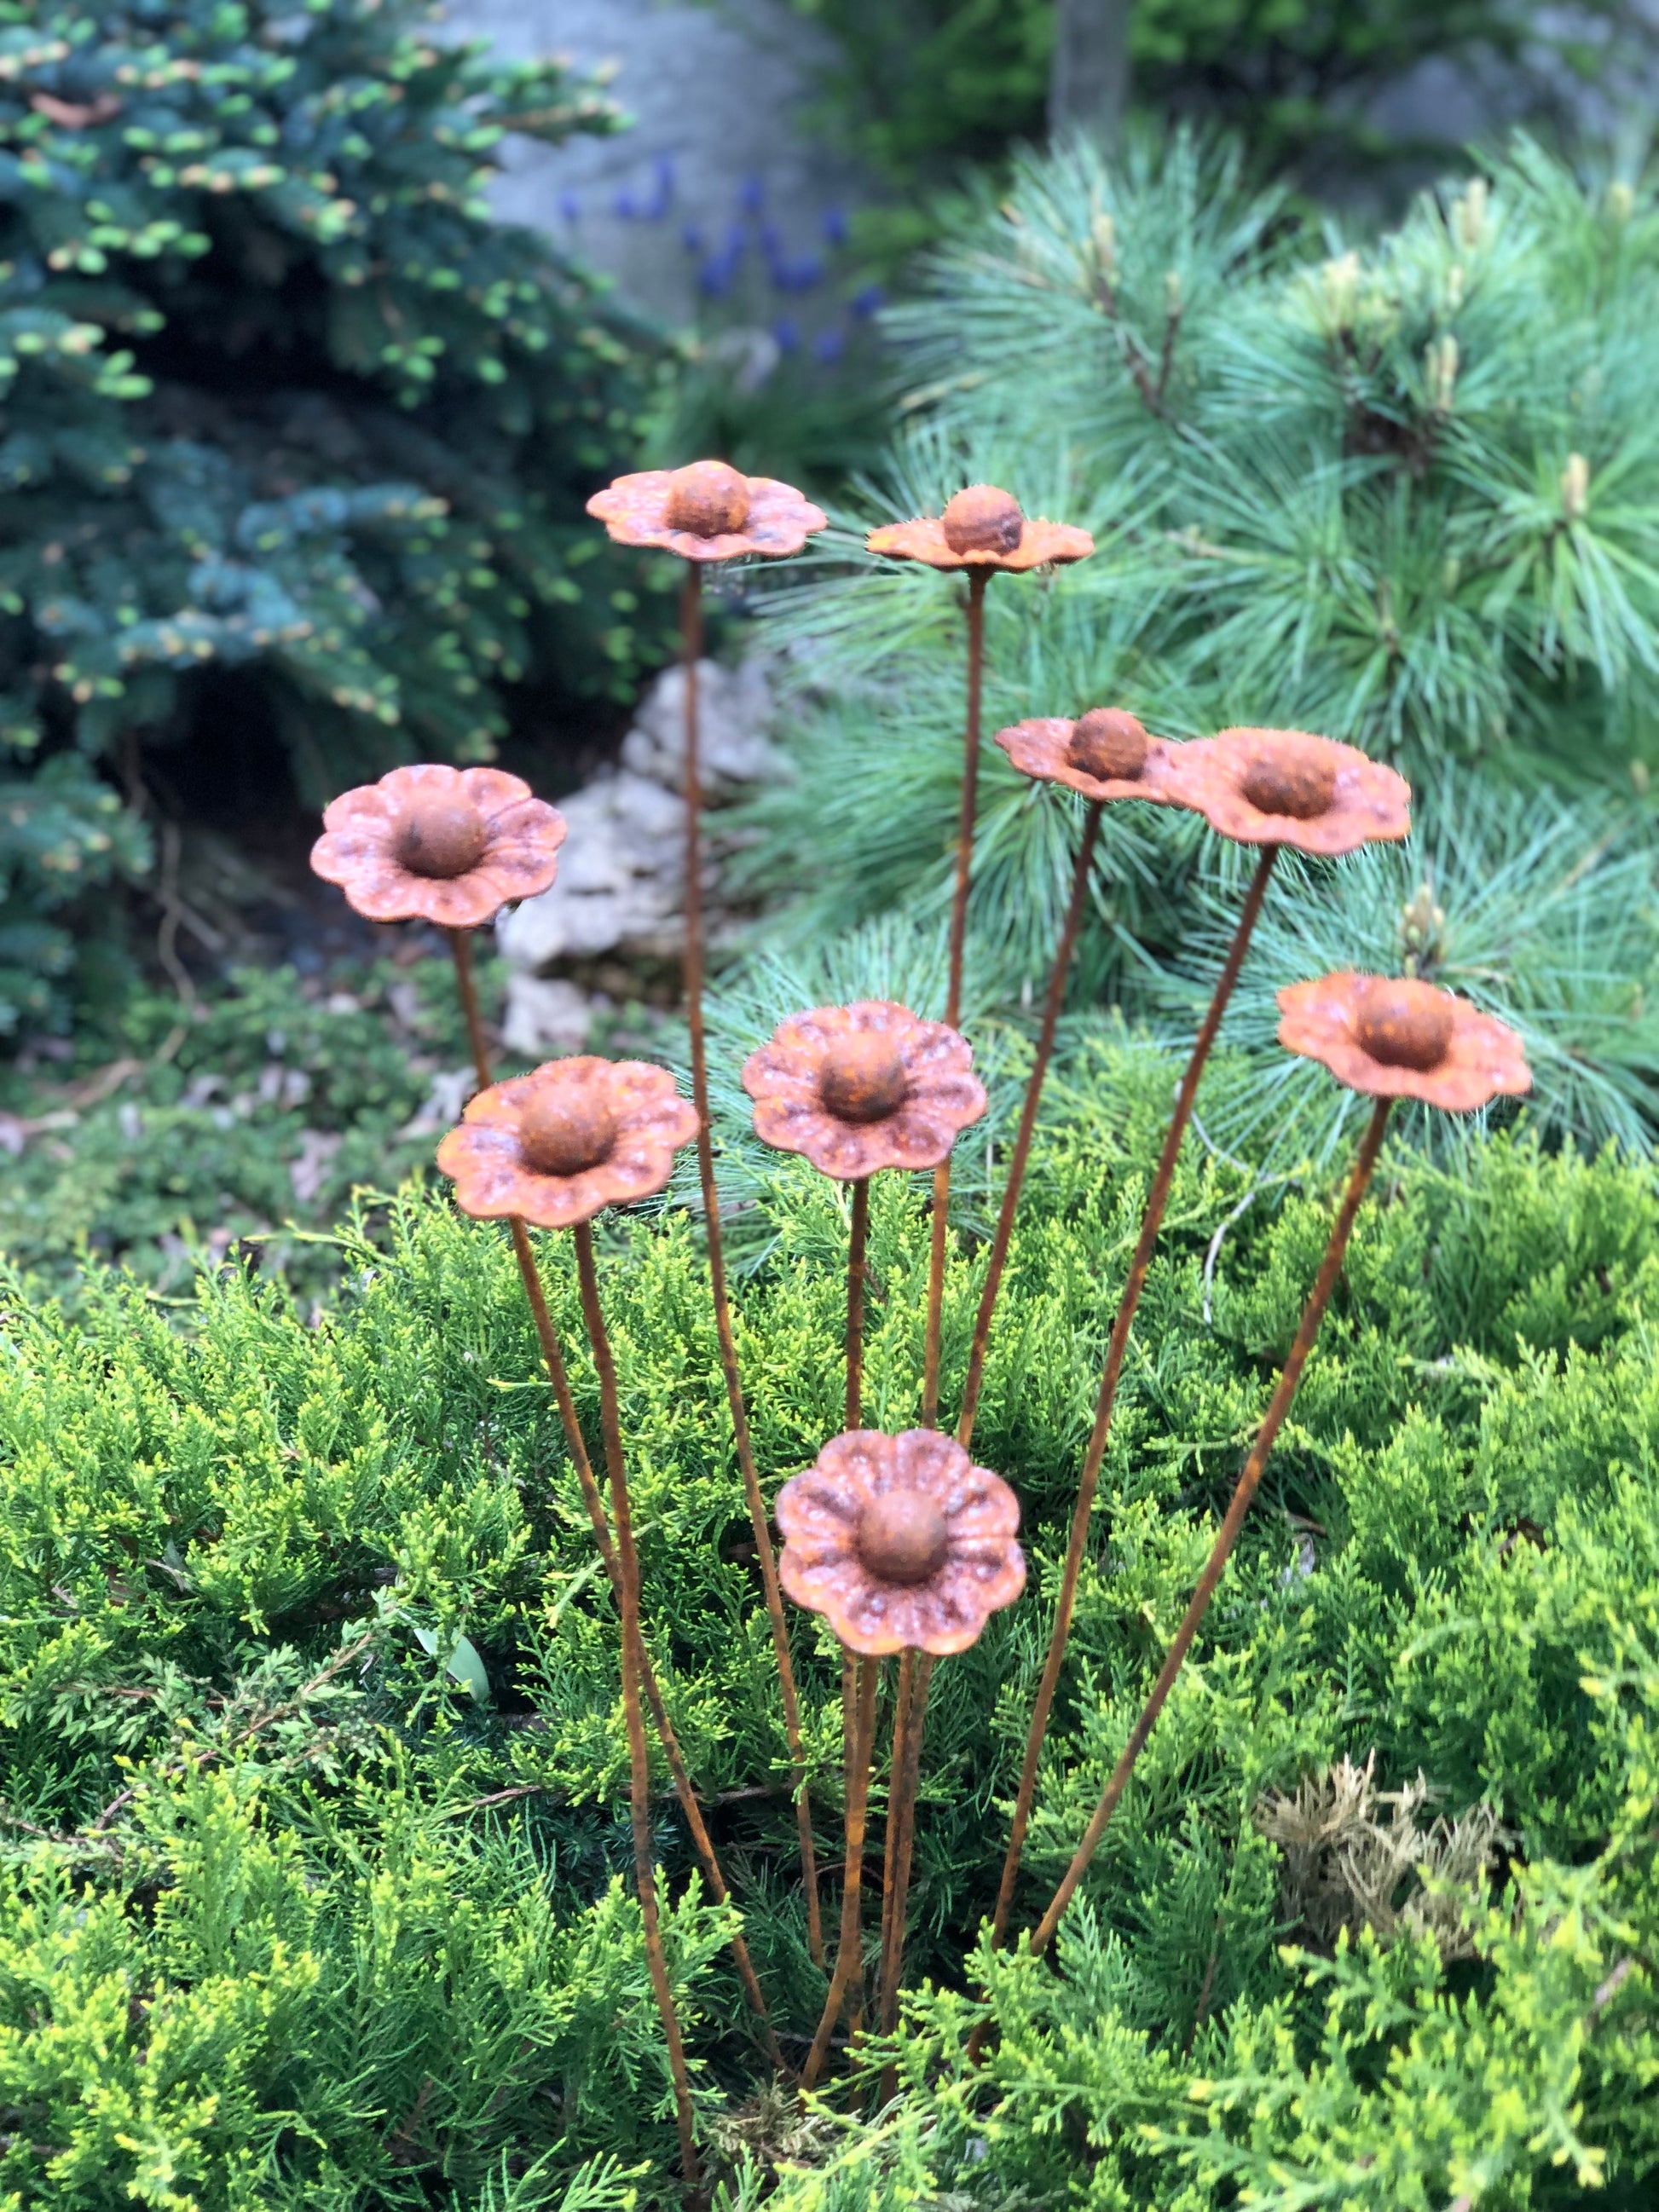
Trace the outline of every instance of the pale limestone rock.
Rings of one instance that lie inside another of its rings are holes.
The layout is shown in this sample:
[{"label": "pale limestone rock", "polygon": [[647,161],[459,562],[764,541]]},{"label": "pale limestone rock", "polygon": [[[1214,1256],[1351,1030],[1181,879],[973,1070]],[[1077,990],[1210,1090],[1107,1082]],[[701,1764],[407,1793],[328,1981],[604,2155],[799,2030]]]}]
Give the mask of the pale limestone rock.
[{"label": "pale limestone rock", "polygon": [[[786,763],[765,736],[775,707],[765,664],[754,658],[733,670],[704,659],[698,665],[698,751],[700,782],[706,799],[719,799],[732,789],[778,780],[786,771]],[[623,764],[675,791],[684,789],[685,671],[677,665],[659,676],[641,703],[622,750]]]},{"label": "pale limestone rock", "polygon": [[596,1014],[611,1003],[601,994],[587,994],[567,979],[542,977],[520,971],[509,978],[501,1032],[503,1045],[509,1053],[532,1059],[579,1053],[586,1047],[590,1026]]},{"label": "pale limestone rock", "polygon": [[623,770],[605,774],[562,805],[568,830],[555,885],[503,915],[496,926],[498,949],[514,969],[534,973],[561,959],[590,957],[618,950],[645,953],[674,951],[684,879],[684,808],[680,798],[645,776]]},{"label": "pale limestone rock", "polygon": [[[683,797],[684,675],[678,666],[659,676],[641,703],[622,750],[622,761],[561,805],[568,830],[550,890],[504,914],[496,923],[496,945],[511,969],[502,1039],[514,1052],[533,1057],[582,1049],[593,1013],[610,1002],[556,973],[560,964],[615,954],[622,957],[677,958],[683,942],[685,815]],[[765,738],[774,700],[765,666],[754,661],[733,671],[706,659],[698,667],[700,775],[706,803],[716,808],[744,788],[784,774],[784,762]],[[719,908],[718,853],[732,841],[718,836],[716,815],[710,819],[705,885],[713,942],[730,926]]]}]

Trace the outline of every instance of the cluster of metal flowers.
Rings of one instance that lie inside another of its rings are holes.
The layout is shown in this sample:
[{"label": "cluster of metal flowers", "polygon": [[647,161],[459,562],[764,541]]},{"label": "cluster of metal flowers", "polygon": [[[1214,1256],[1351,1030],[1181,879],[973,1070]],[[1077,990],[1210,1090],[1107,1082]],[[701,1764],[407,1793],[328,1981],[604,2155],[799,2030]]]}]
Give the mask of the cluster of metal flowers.
[{"label": "cluster of metal flowers", "polygon": [[[960,575],[967,583],[967,712],[945,1021],[881,999],[792,1014],[742,1069],[757,1136],[850,1188],[845,1426],[779,1490],[772,1511],[785,1542],[776,1556],[752,1448],[725,1282],[704,1041],[695,672],[702,645],[701,579],[709,563],[799,554],[827,518],[793,487],[711,461],[623,477],[588,504],[616,540],[683,558],[682,640],[687,670],[685,981],[692,1098],[665,1066],[578,1054],[496,1083],[472,982],[469,931],[553,884],[567,825],[519,779],[491,769],[404,768],[331,804],[313,864],[371,920],[425,919],[447,933],[480,1086],[436,1153],[465,1214],[507,1221],[596,1540],[620,1608],[636,1878],[653,1990],[665,2034],[687,2188],[698,2175],[691,2092],[657,1917],[642,1698],[648,1705],[713,1894],[729,1894],[654,1680],[645,1641],[617,1387],[588,1224],[601,1210],[660,1193],[680,1147],[696,1142],[715,1321],[738,1456],[767,1597],[790,1748],[811,1956],[826,1972],[807,1778],[783,1595],[823,1619],[844,1650],[845,1855],[839,1948],[801,2086],[815,2084],[839,2015],[861,2020],[860,1872],[880,1661],[899,1653],[879,1978],[881,2032],[896,2023],[922,1721],[934,1661],[969,1648],[1026,1585],[1018,1499],[969,1450],[990,1329],[1103,808],[1135,801],[1188,810],[1258,857],[1231,945],[1177,1092],[1107,1348],[989,1936],[1005,1940],[1127,1343],[1198,1086],[1281,848],[1329,858],[1408,835],[1410,793],[1403,777],[1350,745],[1305,732],[1242,726],[1185,742],[1155,736],[1120,708],[1020,721],[994,737],[1018,771],[1085,801],[1072,891],[988,1261],[955,1436],[935,1425],[951,1151],[988,1103],[957,1022],[981,744],[984,597],[990,580],[1079,561],[1094,550],[1086,531],[1027,516],[1006,491],[973,484],[929,515],[872,532],[867,550]],[[1136,1725],[1031,1942],[1042,1950],[1082,1879],[1204,1616],[1295,1393],[1398,1097],[1464,1113],[1530,1085],[1520,1039],[1504,1024],[1422,978],[1341,971],[1281,989],[1279,1041],[1375,1103],[1299,1326],[1199,1583]],[[921,1425],[893,1436],[862,1425],[863,1282],[871,1176],[887,1170],[933,1171]],[[573,1233],[585,1325],[599,1374],[611,1510],[599,1492],[529,1241],[526,1225]],[[732,1935],[732,1954],[776,2065],[786,2067],[742,1934]]]},{"label": "cluster of metal flowers", "polygon": [[[870,1656],[909,1649],[939,1655],[963,1650],[1024,1585],[1017,1504],[1007,1485],[937,1430],[890,1436],[857,1428],[836,1437],[778,1495],[781,1580],[792,1599],[823,1614],[848,1650]],[[1230,840],[1328,856],[1407,835],[1410,793],[1403,777],[1347,744],[1303,732],[1239,727],[1187,743],[1153,737],[1128,713],[1099,708],[1073,720],[1036,718],[1000,731],[994,739],[1020,772],[1103,803],[1135,800],[1193,810]],[[661,1191],[697,1120],[666,1067],[578,1054],[478,1091],[439,1147],[437,1160],[467,1214],[562,1230]],[[841,1182],[937,1167],[988,1103],[967,1040],[954,1029],[878,1000],[793,1014],[742,1071],[757,1135]],[[452,930],[475,927],[554,882],[565,823],[519,779],[490,768],[402,768],[330,805],[313,866],[370,920],[422,919]],[[1505,1025],[1427,981],[1340,972],[1281,990],[1279,1042],[1358,1091],[1466,1112],[1529,1084],[1519,1041]],[[799,553],[826,518],[793,487],[706,462],[623,477],[590,503],[617,539],[703,562]],[[975,485],[952,498],[942,513],[875,531],[869,550],[945,569],[1021,571],[1086,557],[1093,543],[1080,529],[1026,517],[1006,492]]]}]

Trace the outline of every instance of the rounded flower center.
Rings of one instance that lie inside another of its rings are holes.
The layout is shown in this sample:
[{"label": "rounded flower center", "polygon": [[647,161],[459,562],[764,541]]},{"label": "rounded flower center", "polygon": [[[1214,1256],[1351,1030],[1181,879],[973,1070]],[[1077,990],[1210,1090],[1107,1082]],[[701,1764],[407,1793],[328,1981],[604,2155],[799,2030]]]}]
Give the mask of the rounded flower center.
[{"label": "rounded flower center", "polygon": [[1098,781],[1139,779],[1145,767],[1150,744],[1143,726],[1133,716],[1121,710],[1095,709],[1085,714],[1074,726],[1066,749],[1070,765]]},{"label": "rounded flower center", "polygon": [[609,1155],[617,1133],[615,1111],[593,1085],[559,1091],[544,1091],[533,1096],[521,1114],[518,1133],[520,1152],[526,1164],[537,1172],[555,1176],[572,1176],[601,1164]]},{"label": "rounded flower center", "polygon": [[489,843],[489,828],[477,806],[462,795],[445,798],[434,796],[418,798],[405,811],[398,833],[397,853],[402,866],[412,873],[430,878],[453,879],[466,873],[483,859]]},{"label": "rounded flower center", "polygon": [[902,1056],[892,1038],[881,1031],[861,1031],[841,1038],[827,1051],[821,1071],[820,1091],[823,1107],[839,1120],[857,1124],[874,1123],[896,1112],[904,1103],[909,1087]]},{"label": "rounded flower center", "polygon": [[707,538],[742,531],[750,507],[747,478],[740,472],[719,460],[695,463],[672,472],[669,481],[666,515],[667,526]]},{"label": "rounded flower center", "polygon": [[1019,548],[1024,520],[1018,502],[1006,492],[990,485],[975,485],[957,493],[946,504],[940,521],[947,546],[958,555],[974,551],[1006,554]]},{"label": "rounded flower center", "polygon": [[1442,1064],[1451,1042],[1455,1023],[1455,1006],[1448,996],[1428,984],[1407,979],[1396,981],[1378,981],[1370,985],[1361,1000],[1354,1029],[1358,1042],[1372,1060],[1383,1066],[1427,1073]]},{"label": "rounded flower center", "polygon": [[909,1585],[926,1581],[943,1565],[948,1549],[948,1531],[944,1514],[933,1500],[914,1491],[894,1490],[868,1502],[860,1512],[854,1544],[860,1562],[873,1577],[886,1583]]},{"label": "rounded flower center", "polygon": [[1246,799],[1261,811],[1298,820],[1310,820],[1328,811],[1334,797],[1337,764],[1334,754],[1316,740],[1297,744],[1282,741],[1253,756],[1240,784]]}]

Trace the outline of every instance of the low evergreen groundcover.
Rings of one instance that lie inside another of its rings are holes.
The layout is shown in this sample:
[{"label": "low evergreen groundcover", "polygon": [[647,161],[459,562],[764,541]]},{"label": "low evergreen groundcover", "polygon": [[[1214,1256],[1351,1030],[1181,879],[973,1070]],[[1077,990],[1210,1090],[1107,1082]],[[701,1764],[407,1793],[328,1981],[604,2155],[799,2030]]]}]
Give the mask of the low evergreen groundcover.
[{"label": "low evergreen groundcover", "polygon": [[[975,1444],[1020,1492],[1033,1571],[1028,1595],[937,1678],[930,1711],[897,2101],[874,2111],[881,2046],[805,2115],[771,2083],[665,1785],[658,1832],[672,1903],[666,1932],[706,2138],[729,2207],[1383,2208],[1644,2204],[1659,2159],[1656,1797],[1659,1797],[1659,1194],[1648,1165],[1542,1149],[1522,1124],[1443,1165],[1401,1149],[1387,1157],[1288,1429],[1226,1581],[1050,1961],[979,1951],[1100,1357],[1175,1073],[1168,1059],[1108,1038],[1052,1085]],[[0,2206],[613,2210],[675,2202],[672,2105],[631,1894],[615,1627],[505,1237],[413,1186],[340,1230],[341,1287],[313,1310],[233,1264],[176,1307],[102,1273],[63,1308],[5,1285],[0,1377]],[[1016,1922],[1040,1911],[1140,1705],[1287,1346],[1328,1224],[1330,1192],[1315,1174],[1261,1184],[1248,1163],[1188,1145],[1132,1347]],[[781,1714],[696,1243],[678,1212],[616,1228],[606,1258],[655,1666],[714,1827],[781,2034],[810,2034],[823,1990],[805,1950]],[[840,1422],[842,1200],[806,1167],[776,1162],[756,1200],[763,1258],[738,1290],[740,1346],[768,1485],[801,1467]],[[890,1431],[916,1418],[927,1221],[892,1176],[874,1189],[867,1416]],[[839,1655],[812,1620],[793,1617],[823,1851],[833,1862],[841,1747]],[[955,1264],[946,1310],[946,1408],[959,1386],[983,1255]],[[543,1251],[551,1306],[574,1358],[580,1334],[565,1239]],[[964,2047],[987,2003],[995,2027],[977,2070]],[[595,1379],[574,1362],[583,1418],[597,1420]]]}]

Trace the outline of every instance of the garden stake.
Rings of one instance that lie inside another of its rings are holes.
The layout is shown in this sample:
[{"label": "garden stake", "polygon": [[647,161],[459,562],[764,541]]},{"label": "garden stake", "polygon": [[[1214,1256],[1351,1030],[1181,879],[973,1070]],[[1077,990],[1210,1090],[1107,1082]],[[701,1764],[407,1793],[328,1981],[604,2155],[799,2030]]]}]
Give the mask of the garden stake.
[{"label": "garden stake", "polygon": [[890,1759],[887,1813],[884,1845],[883,1894],[880,1944],[881,1972],[877,1985],[884,2014],[887,1981],[886,1968],[890,1931],[892,1899],[897,1856],[898,1811],[902,1792],[903,1767],[909,1733],[911,1707],[914,1692],[915,1653],[908,1649],[901,1654],[896,1692]]},{"label": "garden stake", "polygon": [[488,1089],[492,1081],[488,1048],[478,1001],[471,954],[470,930],[452,927],[446,929],[464,1018],[479,1090]]},{"label": "garden stake", "polygon": [[[621,1570],[601,1494],[594,1476],[566,1370],[525,1224],[515,1217],[508,1221],[518,1264],[599,1553],[621,1610]],[[730,1894],[642,1638],[640,1644],[641,1681],[704,1875],[716,1903],[726,1903]],[[745,1996],[759,2023],[769,2060],[783,2074],[793,2075],[771,2026],[769,2009],[742,1932],[734,1930],[729,1942]]]},{"label": "garden stake", "polygon": [[[960,1444],[933,1430],[916,1427],[895,1437],[868,1430],[851,1430],[823,1445],[813,1467],[787,1481],[779,1493],[776,1515],[786,1540],[779,1569],[785,1592],[796,1602],[822,1614],[842,1646],[844,1697],[849,1689],[855,1655],[861,1663],[858,1717],[845,1723],[848,1741],[848,1874],[836,1980],[802,2086],[810,2087],[842,1996],[861,1989],[853,1832],[861,1856],[871,1759],[875,1676],[884,1656],[902,1652],[883,1888],[884,2006],[896,1989],[909,1862],[906,1804],[914,1805],[922,1707],[933,1658],[967,1649],[978,1639],[991,1613],[1012,1603],[1025,1585],[1025,1564],[1017,1541],[1019,1505],[1009,1486],[988,1469],[974,1467]],[[857,2020],[860,1999],[854,1994],[850,2014]]]},{"label": "garden stake", "polygon": [[[896,1717],[886,1852],[884,1869],[884,1910],[879,2026],[883,2036],[890,2036],[897,2026],[917,1788],[927,1698],[935,1659],[930,1653],[906,1650],[901,1660],[898,1712]],[[883,2072],[878,2101],[882,2106],[890,2101],[896,2087],[896,2069],[890,2063]]]},{"label": "garden stake", "polygon": [[693,2112],[681,2033],[661,1941],[651,1832],[648,1758],[640,1700],[644,1651],[640,1623],[640,1582],[623,1449],[616,1372],[600,1304],[590,1226],[585,1220],[573,1225],[584,1321],[600,1385],[601,1425],[611,1484],[623,1624],[623,1686],[629,1753],[631,1820],[636,1880],[650,1974],[668,2051],[684,2182],[689,2193],[698,2189],[698,2166],[693,2132]]},{"label": "garden stake", "polygon": [[1294,1396],[1342,1264],[1349,1238],[1381,1148],[1393,1099],[1386,1095],[1376,1098],[1318,1273],[1279,1378],[1196,1589],[1170,1647],[1162,1668],[1070,1865],[1030,1941],[1034,1956],[1046,1949],[1088,1865],[1172,1686],[1220,1577]]},{"label": "garden stake", "polygon": [[[823,1173],[842,1182],[856,1182],[883,1168],[947,1170],[951,1147],[962,1127],[984,1115],[985,1089],[971,1074],[971,1049],[949,1023],[927,1023],[895,1001],[868,1000],[807,1011],[781,1024],[769,1042],[745,1061],[741,1081],[755,1102],[754,1125],[763,1142],[805,1155]],[[941,1217],[936,1210],[927,1332],[935,1353],[943,1264]],[[939,1207],[940,1187],[936,1172],[935,1207]]]},{"label": "garden stake", "polygon": [[[603,1502],[592,1468],[526,1225],[520,1218],[507,1218],[519,1269],[595,1539],[620,1612],[623,1607],[621,1570]],[[716,1902],[726,1903],[730,1893],[642,1638],[639,1642],[642,1686],[700,1863]],[[491,1078],[475,983],[469,933],[454,928],[447,932],[463,1011],[480,1089],[489,1088]],[[730,1942],[745,1996],[759,2022],[769,2059],[785,2073],[793,2072],[776,2040],[765,1999],[742,1933],[735,1930]]]},{"label": "garden stake", "polygon": [[830,1985],[814,2039],[800,2077],[803,2090],[815,2087],[836,2021],[856,1979],[861,1983],[861,1883],[869,1775],[874,1730],[874,1706],[878,1667],[872,1659],[857,1663],[858,1691],[851,1734],[851,1763],[848,1772],[845,1812],[845,1859],[839,1945]]},{"label": "garden stake", "polygon": [[729,1305],[718,1190],[713,1159],[702,1000],[704,957],[702,897],[701,797],[697,750],[698,726],[697,668],[702,645],[702,568],[696,561],[687,561],[681,599],[683,665],[684,676],[684,762],[686,830],[684,982],[690,1040],[693,1102],[698,1115],[696,1147],[720,1358],[780,1678],[806,1905],[810,1956],[822,1968],[824,1956],[815,1849],[800,1728],[799,1700],[767,1510],[757,1472]]},{"label": "garden stake", "polygon": [[992,1926],[992,1944],[1000,1945],[1006,1933],[1033,1800],[1038,1765],[1066,1644],[1101,1466],[1109,1431],[1114,1401],[1131,1327],[1160,1227],[1178,1155],[1202,1073],[1247,951],[1279,848],[1271,843],[1262,848],[1223,968],[1186,1066],[1154,1176],[1109,1344],[1097,1399],[1093,1427],[1081,1473],[1048,1656],[1035,1704]]},{"label": "garden stake", "polygon": [[[1094,539],[1079,528],[1025,517],[1013,495],[996,487],[976,483],[953,495],[939,518],[922,517],[877,529],[866,537],[866,551],[914,562],[945,572],[966,570],[969,576],[967,725],[950,936],[950,967],[945,1023],[954,1029],[959,1018],[962,974],[976,811],[983,661],[983,602],[989,575],[997,571],[1021,573],[1085,558],[1094,551]],[[948,1243],[949,1156],[934,1170],[921,1418],[926,1426],[937,1425],[944,1276]]]},{"label": "garden stake", "polygon": [[988,1336],[1008,1250],[1069,969],[1086,902],[1092,861],[1103,813],[1103,803],[1096,801],[1088,805],[1074,874],[1072,893],[1049,981],[1040,1035],[1009,1167],[1007,1181],[991,1249],[987,1276],[977,1313],[957,1437],[965,1449],[970,1444],[981,1388]]},{"label": "garden stake", "polygon": [[[950,933],[949,965],[945,1024],[953,1029],[958,1025],[967,915],[976,816],[976,797],[981,725],[984,599],[989,571],[980,568],[970,574],[967,611],[968,654],[966,731]],[[951,1161],[949,1154],[934,1170],[925,1341],[921,1419],[924,1425],[936,1426],[941,1346],[943,1291],[947,1249]]]},{"label": "garden stake", "polygon": [[719,1352],[778,1669],[789,1755],[811,1958],[822,1968],[823,1950],[816,1861],[798,1698],[767,1509],[757,1472],[730,1310],[718,1192],[713,1160],[702,998],[704,974],[697,674],[703,639],[702,575],[703,563],[753,554],[776,557],[800,552],[809,535],[826,526],[826,516],[792,487],[769,479],[748,477],[719,462],[704,462],[674,471],[649,471],[623,477],[589,501],[588,508],[623,544],[654,545],[679,554],[685,564],[680,605],[684,696],[685,909],[683,973],[690,1040],[693,1101],[698,1117],[697,1156]]},{"label": "garden stake", "polygon": [[[491,1091],[490,1069],[471,957],[471,930],[491,918],[507,902],[544,890],[554,880],[567,826],[556,810],[535,799],[526,783],[501,771],[428,765],[395,769],[374,785],[356,787],[331,803],[312,856],[313,867],[325,880],[339,884],[354,909],[375,921],[420,918],[445,930],[480,1095]],[[507,1216],[520,1273],[599,1552],[620,1610],[623,1611],[623,1575],[586,1451],[523,1219]],[[640,1675],[701,1863],[717,1901],[729,1894],[644,1646],[638,1638]],[[769,2057],[787,2071],[741,1934],[732,1944],[744,1992],[758,2018]],[[630,1664],[624,1632],[623,1674]]]},{"label": "garden stake", "polygon": [[861,1177],[853,1184],[849,1235],[846,1341],[845,1429],[851,1431],[862,1426],[861,1400],[862,1349],[869,1193],[869,1177]]}]

